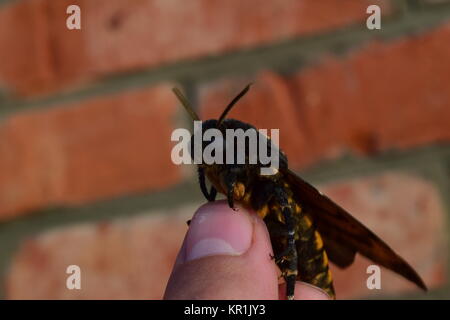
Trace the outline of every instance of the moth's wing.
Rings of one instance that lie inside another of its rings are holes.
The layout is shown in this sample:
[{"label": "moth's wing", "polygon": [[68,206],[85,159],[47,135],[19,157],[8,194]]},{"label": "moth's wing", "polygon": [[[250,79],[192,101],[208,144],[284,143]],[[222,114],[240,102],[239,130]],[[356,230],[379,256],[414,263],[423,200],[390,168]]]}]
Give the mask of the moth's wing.
[{"label": "moth's wing", "polygon": [[327,234],[320,231],[324,243],[324,247],[327,253],[328,258],[336,265],[341,268],[345,268],[351,265],[354,261],[356,253],[356,250],[349,247],[341,244],[336,241],[328,236]]},{"label": "moth's wing", "polygon": [[283,172],[295,195],[301,202],[304,206],[308,207],[319,232],[324,239],[326,245],[327,254],[329,249],[330,260],[334,262],[339,266],[345,267],[351,264],[354,258],[356,252],[358,252],[372,261],[393,271],[401,275],[411,281],[424,290],[428,290],[423,281],[413,268],[402,258],[397,254],[382,240],[360,222],[354,218],[347,212],[311,185],[302,179],[289,169],[283,169]]}]

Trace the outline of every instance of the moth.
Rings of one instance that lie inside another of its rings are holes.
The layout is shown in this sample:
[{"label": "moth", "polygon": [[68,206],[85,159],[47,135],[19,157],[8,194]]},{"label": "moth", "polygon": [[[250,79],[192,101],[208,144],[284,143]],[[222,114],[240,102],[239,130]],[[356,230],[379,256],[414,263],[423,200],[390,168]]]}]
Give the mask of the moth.
[{"label": "moth", "polygon": [[[423,290],[427,290],[423,281],[414,269],[401,257],[392,250],[387,244],[344,209],[335,203],[289,169],[287,156],[279,149],[279,165],[272,175],[260,175],[261,163],[251,164],[247,161],[243,164],[198,164],[198,173],[200,188],[207,201],[214,201],[218,192],[224,194],[230,207],[234,209],[235,200],[244,206],[251,209],[259,215],[267,225],[274,253],[272,258],[279,268],[286,283],[286,298],[293,301],[296,280],[300,280],[323,289],[332,298],[336,298],[329,266],[329,260],[342,269],[353,263],[357,252],[375,263],[393,271],[414,283]],[[211,128],[220,130],[224,136],[227,129],[256,129],[252,125],[226,117],[237,101],[249,91],[249,84],[230,102],[218,119],[211,119],[202,122],[202,131]],[[193,120],[199,120],[199,118],[179,89],[173,88],[174,92]],[[248,147],[244,158],[248,160],[251,155]],[[206,178],[211,182],[211,188],[207,189]],[[191,136],[191,158],[193,153],[192,142],[195,135]],[[211,142],[201,142],[204,149]],[[266,140],[270,145],[270,137]]]}]

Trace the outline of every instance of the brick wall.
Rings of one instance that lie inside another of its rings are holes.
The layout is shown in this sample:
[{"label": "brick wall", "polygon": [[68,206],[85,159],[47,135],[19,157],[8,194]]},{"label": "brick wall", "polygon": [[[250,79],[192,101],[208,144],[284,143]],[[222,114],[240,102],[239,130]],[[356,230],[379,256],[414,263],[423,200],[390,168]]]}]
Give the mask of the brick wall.
[{"label": "brick wall", "polygon": [[[229,115],[263,128],[280,128],[280,142],[293,167],[376,232],[417,269],[431,290],[427,297],[450,297],[448,253],[450,170],[450,1],[330,0],[239,1],[199,0],[188,1],[124,0],[21,0],[0,2],[0,293],[2,298],[161,298],[174,258],[187,228],[185,222],[203,201],[192,168],[175,166],[170,159],[172,129],[189,126],[187,116],[170,91],[173,85],[183,88],[203,119],[217,117],[226,103],[249,81],[255,86]],[[388,271],[382,271],[382,291],[369,291],[365,285],[367,260],[358,258],[349,270],[333,270],[338,294],[341,298],[376,297],[426,297],[411,285]],[[83,272],[83,290],[68,290],[65,285],[67,265],[78,264]],[[366,29],[367,7],[372,4],[381,6],[382,29],[373,31]],[[81,9],[81,30],[66,29],[66,7],[76,3]]]}]

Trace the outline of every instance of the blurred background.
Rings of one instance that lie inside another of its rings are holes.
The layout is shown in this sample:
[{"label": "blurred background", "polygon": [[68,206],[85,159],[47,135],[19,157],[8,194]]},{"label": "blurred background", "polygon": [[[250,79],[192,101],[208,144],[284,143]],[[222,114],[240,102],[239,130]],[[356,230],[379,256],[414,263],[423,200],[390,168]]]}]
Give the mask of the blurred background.
[{"label": "blurred background", "polygon": [[[426,295],[405,280],[382,269],[382,290],[369,290],[366,285],[368,261],[360,257],[346,270],[333,269],[337,298],[450,298],[448,254],[450,169],[450,0],[264,0],[85,0],[0,0],[0,297],[6,299],[106,299],[110,298],[161,299],[176,254],[187,229],[186,223],[203,200],[193,166],[174,166],[170,160],[172,130],[193,125],[171,91],[173,85],[182,89],[203,119],[216,118],[226,105],[249,81],[255,84],[229,116],[265,128],[280,128],[280,144],[288,155],[291,167],[376,232],[417,270],[431,290]],[[78,265],[81,269],[81,290],[67,290],[67,266]],[[375,4],[381,8],[381,29],[367,29],[368,6]],[[74,4],[80,7],[81,29],[67,29],[67,7]]]}]

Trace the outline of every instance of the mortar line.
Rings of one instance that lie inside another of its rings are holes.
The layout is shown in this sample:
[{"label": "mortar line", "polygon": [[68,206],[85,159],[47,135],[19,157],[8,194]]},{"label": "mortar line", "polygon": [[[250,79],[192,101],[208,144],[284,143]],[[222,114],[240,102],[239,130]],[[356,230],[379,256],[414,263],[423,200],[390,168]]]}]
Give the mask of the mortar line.
[{"label": "mortar line", "polygon": [[144,69],[137,72],[116,74],[94,80],[85,87],[32,100],[11,100],[6,96],[0,104],[0,120],[14,113],[43,108],[49,108],[80,101],[91,98],[133,89],[138,89],[152,84],[177,81],[181,83],[189,82],[193,85],[227,76],[235,76],[253,74],[265,69],[281,72],[294,69],[297,73],[304,67],[317,60],[325,53],[333,53],[339,56],[345,54],[370,40],[391,41],[403,36],[432,29],[450,18],[450,4],[431,10],[412,11],[408,14],[401,13],[385,18],[382,23],[382,31],[370,31],[360,26],[363,22],[331,32],[297,37],[293,39],[246,49],[238,49],[233,52],[217,56],[205,56],[194,59],[170,63],[161,66]]}]

